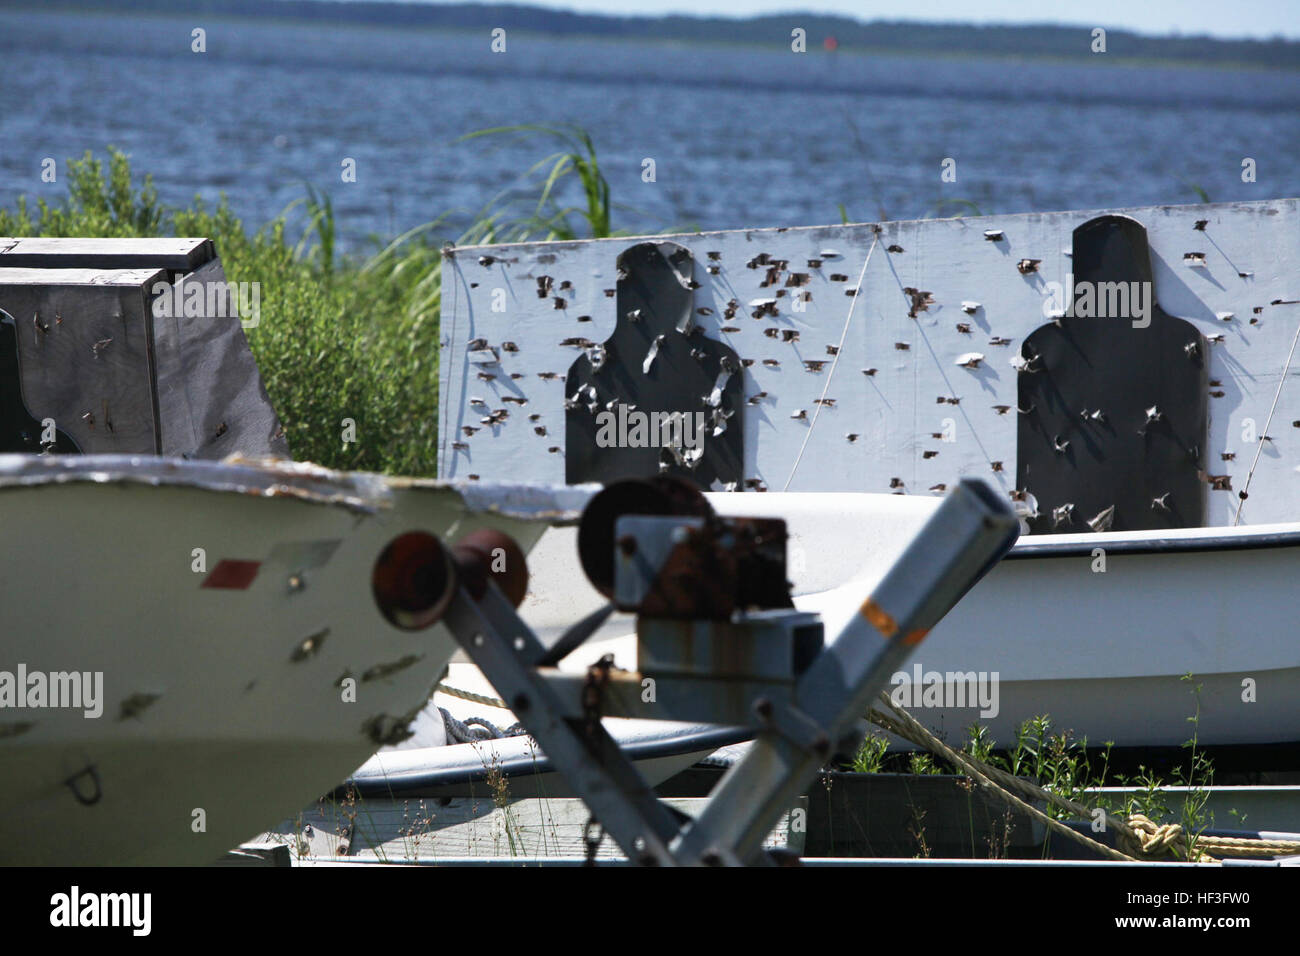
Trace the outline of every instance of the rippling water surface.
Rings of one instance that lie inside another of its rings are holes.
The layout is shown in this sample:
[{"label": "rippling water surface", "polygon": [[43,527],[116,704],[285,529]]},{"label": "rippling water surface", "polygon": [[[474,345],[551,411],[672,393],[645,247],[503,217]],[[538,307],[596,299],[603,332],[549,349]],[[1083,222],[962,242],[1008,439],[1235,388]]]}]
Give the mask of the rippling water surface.
[{"label": "rippling water surface", "polygon": [[[1104,58],[1077,64],[784,52],[731,47],[550,40],[511,34],[507,54],[490,53],[487,36],[379,29],[348,29],[175,17],[119,17],[0,12],[0,202],[9,205],[18,193],[55,198],[64,186],[40,183],[40,162],[116,145],[131,153],[135,170],[152,172],[165,202],[178,204],[224,192],[248,224],[259,225],[304,194],[305,181],[330,190],[345,240],[354,247],[373,234],[391,235],[453,209],[472,213],[547,151],[538,141],[455,142],[464,133],[492,125],[574,122],[592,132],[620,209],[614,225],[634,231],[837,223],[841,202],[854,220],[932,216],[941,199],[970,201],[986,213],[1198,201],[1193,184],[1217,201],[1300,195],[1300,73],[1108,65]],[[206,27],[208,53],[190,53],[190,29]],[[340,183],[340,162],[347,156],[357,161],[358,183]],[[1242,157],[1257,159],[1258,183],[1240,182]],[[957,159],[957,183],[939,181],[944,157]],[[641,181],[645,158],[655,159],[657,182]]]}]

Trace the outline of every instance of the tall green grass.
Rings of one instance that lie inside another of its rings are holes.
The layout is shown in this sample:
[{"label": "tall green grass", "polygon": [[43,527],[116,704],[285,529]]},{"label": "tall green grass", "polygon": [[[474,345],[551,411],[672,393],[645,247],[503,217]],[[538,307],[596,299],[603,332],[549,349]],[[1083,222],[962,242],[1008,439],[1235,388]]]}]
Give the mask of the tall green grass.
[{"label": "tall green grass", "polygon": [[[468,137],[530,136],[557,141],[559,146],[480,210],[450,212],[375,248],[371,255],[339,255],[334,207],[327,192],[308,185],[305,195],[268,223],[249,229],[223,199],[214,208],[197,198],[186,208],[164,208],[150,176],[134,182],[128,156],[110,147],[106,163],[89,152],[66,165],[67,194],[61,201],[32,203],[20,195],[12,208],[0,208],[0,235],[63,237],[203,236],[214,240],[229,282],[260,283],[260,322],[246,333],[271,399],[281,417],[294,457],[332,467],[424,476],[436,473],[441,266],[443,245],[610,236],[611,193],[589,136],[577,128],[513,127],[481,131]],[[356,441],[345,445],[342,438],[344,419],[355,422]],[[454,232],[447,224],[457,218],[470,224]],[[305,218],[300,236],[292,225]],[[576,206],[564,201],[576,194]]]}]

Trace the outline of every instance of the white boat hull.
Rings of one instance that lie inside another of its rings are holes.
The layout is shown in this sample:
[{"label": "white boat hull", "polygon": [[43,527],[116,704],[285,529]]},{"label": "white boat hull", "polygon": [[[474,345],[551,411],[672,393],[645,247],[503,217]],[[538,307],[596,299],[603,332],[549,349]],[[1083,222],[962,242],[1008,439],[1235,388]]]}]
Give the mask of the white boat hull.
[{"label": "white boat hull", "polygon": [[[960,741],[971,722],[985,723],[998,744],[1010,745],[1022,721],[1043,714],[1091,744],[1143,747],[1180,746],[1195,731],[1202,746],[1300,742],[1300,650],[1287,597],[1300,579],[1300,523],[1142,533],[1126,532],[1026,538],[932,630],[909,661],[906,672],[996,675],[997,712],[981,718],[981,707],[913,706],[913,713],[951,742]],[[720,514],[784,517],[790,530],[789,558],[797,608],[822,613],[828,640],[848,620],[939,503],[931,498],[842,493],[771,493],[763,495],[708,495]],[[577,617],[600,601],[585,583],[579,594],[572,583],[580,574],[571,530],[549,530],[537,547],[534,563],[548,579],[536,582],[538,599],[523,609],[543,632],[557,630],[564,617]],[[635,640],[629,620],[612,621],[577,657],[593,659],[612,650],[620,666],[636,667]]]},{"label": "white boat hull", "polygon": [[[336,474],[288,463],[235,465],[92,456],[44,466],[10,455],[0,458],[0,523],[7,544],[0,551],[0,671],[102,673],[102,716],[90,719],[79,707],[1,708],[0,724],[0,860],[13,864],[204,863],[334,787],[402,728],[424,704],[457,645],[441,624],[418,632],[399,631],[380,615],[371,592],[371,572],[378,553],[396,534],[419,529],[450,539],[484,526],[500,527],[528,550],[548,521],[576,514],[540,489],[474,488]],[[210,580],[223,560],[258,562],[254,578],[243,587],[213,587]],[[343,680],[355,679],[355,700],[349,700]],[[568,489],[568,501],[581,499],[581,489]]]},{"label": "white boat hull", "polygon": [[[997,674],[997,714],[981,718],[981,708],[914,706],[914,713],[954,742],[974,720],[986,724],[997,741],[1010,744],[1021,721],[1047,713],[1055,725],[1099,745],[1111,740],[1118,746],[1179,746],[1196,731],[1202,745],[1300,742],[1300,650],[1286,596],[1300,579],[1300,523],[1241,527],[1027,537],[932,630],[908,663],[907,674]],[[790,515],[792,547],[802,550],[806,572],[831,589],[795,599],[798,606],[823,613],[829,637],[847,620],[937,504],[934,500],[886,495],[774,494],[741,499],[710,496],[719,509]],[[836,568],[850,580],[835,585]]]}]

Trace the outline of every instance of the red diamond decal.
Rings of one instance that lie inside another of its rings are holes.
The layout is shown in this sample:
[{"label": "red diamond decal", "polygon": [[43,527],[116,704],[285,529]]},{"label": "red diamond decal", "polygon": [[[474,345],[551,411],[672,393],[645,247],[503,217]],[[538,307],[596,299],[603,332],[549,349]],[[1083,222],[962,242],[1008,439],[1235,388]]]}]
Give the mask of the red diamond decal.
[{"label": "red diamond decal", "polygon": [[202,583],[201,587],[208,588],[243,590],[248,588],[255,578],[260,567],[260,561],[253,561],[222,559]]}]

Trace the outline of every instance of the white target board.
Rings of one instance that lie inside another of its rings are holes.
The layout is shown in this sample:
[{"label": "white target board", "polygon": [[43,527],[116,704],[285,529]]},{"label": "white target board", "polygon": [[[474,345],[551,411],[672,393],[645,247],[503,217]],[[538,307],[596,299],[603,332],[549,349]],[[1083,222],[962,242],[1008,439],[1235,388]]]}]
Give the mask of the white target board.
[{"label": "white target board", "polygon": [[[685,294],[695,330],[647,330],[647,340],[675,335],[729,346],[744,388],[729,409],[714,395],[682,394],[680,411],[709,413],[702,440],[705,456],[719,422],[743,435],[743,460],[732,480],[712,479],[714,489],[940,494],[962,476],[978,476],[1021,502],[1058,453],[1065,468],[1097,455],[1097,441],[1144,448],[1164,427],[1187,461],[1167,466],[1196,474],[1204,499],[1180,489],[1185,524],[1226,525],[1300,519],[1300,227],[1296,199],[1268,201],[740,231],[448,249],[443,268],[439,476],[449,479],[573,482],[575,465],[566,435],[573,416],[629,408],[644,368],[671,382],[650,354],[619,354],[594,393],[565,394],[575,362],[588,376],[621,322],[651,320],[618,312],[636,278],[618,265],[624,252],[648,242],[686,266]],[[1131,478],[1110,475],[1130,528],[1171,506],[1154,463],[1155,487],[1134,492]],[[1031,441],[1026,424],[1046,407],[1024,409],[1022,379],[1035,374],[1061,378],[1045,392],[1079,421],[1054,420]],[[1026,343],[1032,333],[1056,325],[1068,356],[1049,369]],[[1075,249],[1083,225],[1111,226],[1149,251],[1108,239],[1096,248]],[[1080,509],[1051,531],[1104,530],[1110,519]],[[1158,336],[1133,333],[1153,311],[1178,324],[1155,355]],[[1130,421],[1140,388],[1176,399]],[[1165,380],[1195,373],[1195,396]],[[1116,382],[1106,377],[1112,359],[1116,369],[1140,369]],[[681,354],[724,361],[693,344]],[[1074,274],[1079,255],[1090,262],[1085,282]],[[1045,517],[1062,502],[1037,502]],[[1132,348],[1153,350],[1135,364]]]}]

